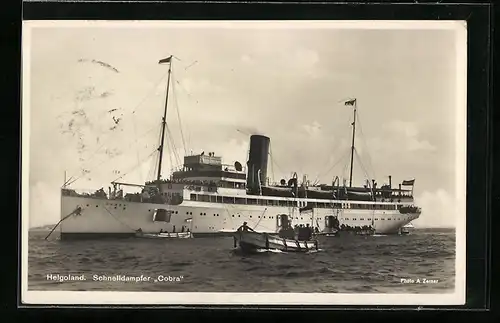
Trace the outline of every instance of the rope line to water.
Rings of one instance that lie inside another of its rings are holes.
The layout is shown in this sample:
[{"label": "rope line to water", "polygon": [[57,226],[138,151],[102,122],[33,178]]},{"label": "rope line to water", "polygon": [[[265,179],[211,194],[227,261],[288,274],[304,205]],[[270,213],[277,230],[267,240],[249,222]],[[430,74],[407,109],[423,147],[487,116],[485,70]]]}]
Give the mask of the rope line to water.
[{"label": "rope line to water", "polygon": [[130,227],[130,226],[123,222],[112,214],[105,206],[102,207],[116,220],[127,227],[131,230],[135,232],[137,230]]}]

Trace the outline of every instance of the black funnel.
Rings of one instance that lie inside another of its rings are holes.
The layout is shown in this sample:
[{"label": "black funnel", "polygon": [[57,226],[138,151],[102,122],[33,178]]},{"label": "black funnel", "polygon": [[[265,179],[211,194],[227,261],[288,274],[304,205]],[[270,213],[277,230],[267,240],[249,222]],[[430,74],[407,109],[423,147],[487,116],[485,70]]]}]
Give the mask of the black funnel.
[{"label": "black funnel", "polygon": [[[267,169],[269,149],[270,142],[270,138],[260,135],[252,135],[250,138],[250,145],[249,158],[247,164],[247,187],[250,191],[255,193],[259,192],[259,175],[260,177],[260,185],[265,185],[267,177]],[[260,169],[260,175],[258,174]]]}]

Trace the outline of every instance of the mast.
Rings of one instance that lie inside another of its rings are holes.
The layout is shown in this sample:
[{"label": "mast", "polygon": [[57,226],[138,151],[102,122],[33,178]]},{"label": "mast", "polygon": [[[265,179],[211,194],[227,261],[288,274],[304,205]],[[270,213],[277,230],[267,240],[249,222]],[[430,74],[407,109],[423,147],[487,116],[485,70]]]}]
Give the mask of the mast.
[{"label": "mast", "polygon": [[161,140],[159,148],[158,147],[159,153],[159,160],[157,178],[158,183],[161,178],[161,172],[163,155],[164,145],[166,126],[166,121],[168,102],[169,90],[171,74],[172,67],[171,65],[172,55],[167,58],[163,59],[159,61],[159,64],[165,63],[169,63],[168,77],[167,81],[166,94],[164,112],[162,120],[162,127]]},{"label": "mast", "polygon": [[352,187],[353,164],[355,145],[354,147],[355,140],[355,136],[356,116],[356,108],[357,110],[356,103],[357,99],[354,99],[347,102],[346,101],[346,105],[352,105],[353,107],[353,117],[354,115],[352,126],[353,126],[352,131],[352,138],[351,153],[350,168],[349,187]]}]

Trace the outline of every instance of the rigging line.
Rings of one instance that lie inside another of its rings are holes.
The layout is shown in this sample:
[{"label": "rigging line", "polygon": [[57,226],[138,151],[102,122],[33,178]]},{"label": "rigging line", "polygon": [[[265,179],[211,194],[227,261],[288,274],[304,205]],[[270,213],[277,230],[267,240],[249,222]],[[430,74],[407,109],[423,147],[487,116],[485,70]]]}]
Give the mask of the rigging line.
[{"label": "rigging line", "polygon": [[271,174],[273,183],[275,182],[274,167],[274,159],[272,155],[272,145],[270,142],[269,154],[271,158]]},{"label": "rigging line", "polygon": [[182,91],[184,91],[184,92],[188,97],[189,98],[195,101],[197,105],[199,103],[198,100],[194,99],[192,96],[183,86],[177,79],[176,82],[178,84]]},{"label": "rigging line", "polygon": [[[166,128],[169,138],[167,142],[167,148],[169,153],[170,165],[170,171],[172,172],[179,162],[177,156],[176,147],[168,127]],[[174,160],[175,158],[175,164],[174,162],[173,158]]]},{"label": "rigging line", "polygon": [[[171,83],[173,84],[177,83],[175,84],[179,85],[180,89],[186,94],[188,98],[194,100],[197,105],[199,103],[198,100],[194,99],[190,93],[186,90],[182,84],[183,83],[180,83],[178,79],[175,79],[175,81]],[[191,142],[191,134],[189,130],[188,131],[188,135],[187,144],[186,146],[184,142],[185,147],[190,146]],[[177,101],[177,96],[174,92],[174,94],[176,98],[176,103]],[[187,153],[186,152],[187,148],[185,148],[185,155],[187,155]],[[181,133],[181,134],[183,137],[183,143],[184,141],[184,135]],[[181,129],[181,131],[182,133],[182,125],[180,125]],[[179,118],[179,122],[180,124],[180,120]]]},{"label": "rigging line", "polygon": [[263,218],[264,215],[267,210],[267,207],[266,207],[260,217],[260,218],[254,226],[253,229],[255,229],[259,224]]},{"label": "rigging line", "polygon": [[[137,144],[138,139],[137,136],[137,129],[136,120],[136,116],[134,113],[132,116],[133,129],[134,129],[135,144]],[[139,151],[140,150],[136,149],[136,155],[138,163],[139,163],[140,159],[140,156]],[[139,176],[140,174],[141,181],[144,181],[143,173],[141,167],[140,171]]]},{"label": "rigging line", "polygon": [[[89,174],[83,170],[80,175],[80,176],[73,178],[70,182],[69,180],[66,186],[69,186],[78,180],[82,178],[84,178]],[[116,158],[118,155],[111,157],[108,159],[103,160],[100,164],[96,165],[96,167],[100,167],[114,158]]]},{"label": "rigging line", "polygon": [[359,114],[357,114],[357,119],[361,136],[364,143],[366,147],[367,156],[369,167],[370,167],[372,172],[373,172],[374,177],[376,177],[375,170],[372,163],[372,159],[370,154],[368,148],[369,147],[366,141],[366,139],[363,133],[362,124],[361,125]]},{"label": "rigging line", "polygon": [[[176,147],[175,142],[173,139],[172,133],[171,132],[169,128],[167,126],[167,132],[169,135],[172,147],[173,147],[172,152],[173,150],[174,157],[176,160],[177,165],[175,165],[176,166],[180,165],[181,164],[181,160]],[[172,167],[174,166],[174,165],[173,164]]]},{"label": "rigging line", "polygon": [[[342,126],[336,128],[342,130],[341,133],[348,133],[348,129],[347,125],[349,125],[349,128],[352,123],[351,119],[351,115],[350,114],[346,117],[345,118],[345,122],[343,121],[340,123]],[[341,145],[341,141],[337,140],[336,139],[336,144],[332,150],[331,149],[331,154],[333,154],[337,152]],[[317,175],[314,182],[316,182],[319,178],[320,177],[324,175],[326,173],[321,173]],[[328,164],[331,155],[327,157],[327,159],[324,164]],[[345,127],[345,131],[343,130]],[[325,172],[328,173],[329,171]]]},{"label": "rigging line", "polygon": [[323,176],[327,174],[335,168],[338,164],[344,160],[347,155],[349,151],[346,151],[331,167],[327,171],[320,174],[317,178],[318,179]]},{"label": "rigging line", "polygon": [[[172,153],[169,153],[170,165],[170,172],[173,172],[174,168],[174,163],[172,157]],[[169,151],[173,150],[172,146],[172,142],[170,141],[168,141],[167,144],[168,147],[169,145]]]},{"label": "rigging line", "polygon": [[112,181],[113,182],[115,182],[123,177],[127,175],[137,167],[140,167],[141,164],[152,156],[157,150],[155,149],[147,156],[141,160],[139,160],[137,164],[133,166],[130,170],[126,172],[122,175]]},{"label": "rigging line", "polygon": [[[149,169],[147,175],[147,179],[152,179],[156,170],[156,168],[158,164],[159,155],[155,155],[157,156],[151,160],[151,164],[149,165]],[[157,152],[159,148],[155,148],[155,150],[153,154]],[[160,130],[158,136],[160,136],[161,132]],[[160,140],[159,138],[158,140]],[[156,147],[158,147],[157,145]]]},{"label": "rigging line", "polygon": [[[105,144],[103,143],[91,156],[86,162],[85,164],[81,166],[81,168],[86,169],[90,163],[91,160],[96,156],[98,152]],[[142,138],[156,128],[157,127],[156,125],[150,129],[146,132],[141,135],[138,139]],[[100,166],[104,163],[111,160],[117,156],[114,156],[100,163],[98,166]],[[80,175],[77,179],[84,177],[85,172],[81,170]],[[130,147],[133,144],[131,143],[130,142],[128,147],[124,147],[125,149]],[[74,174],[69,177],[77,176]],[[71,182],[72,183],[76,181],[76,179]],[[82,175],[83,173],[83,177]]]},{"label": "rigging line", "polygon": [[158,87],[159,85],[168,74],[168,72],[166,72],[162,74],[162,75],[154,85],[152,88],[134,108],[131,113],[134,114],[137,110],[145,101]]},{"label": "rigging line", "polygon": [[342,171],[342,175],[343,179],[346,179],[348,171],[349,165],[349,158],[346,162]]},{"label": "rigging line", "polygon": [[183,132],[183,128],[181,120],[180,111],[178,102],[178,98],[175,89],[175,82],[176,81],[172,82],[172,90],[174,98],[176,104],[175,105],[178,119],[181,137],[183,145],[184,151],[184,155],[187,155],[186,150],[187,150],[184,133]]},{"label": "rigging line", "polygon": [[172,134],[171,130],[167,127],[167,132],[169,136],[172,149],[173,150],[171,150],[177,163],[180,164],[180,159],[175,142],[175,141]]},{"label": "rigging line", "polygon": [[358,151],[355,151],[355,155],[357,159],[358,163],[359,161],[360,166],[364,173],[364,174],[368,180],[370,179],[369,175],[366,169],[362,163],[361,160],[360,155],[356,152]]},{"label": "rigging line", "polygon": [[127,227],[131,230],[135,232],[137,230],[132,228],[131,227],[116,217],[104,206],[102,207],[116,220]]},{"label": "rigging line", "polygon": [[271,155],[272,163],[272,164],[274,163],[275,165],[282,174],[283,176],[285,173],[285,171],[284,173],[283,168],[280,167],[276,161],[276,158],[275,160],[274,155]]},{"label": "rigging line", "polygon": [[[86,163],[81,167],[85,167],[88,166],[88,165],[92,159],[99,151],[101,149],[105,146],[105,143],[102,143],[86,161]],[[158,126],[156,125],[154,126],[145,132],[140,135],[137,139],[137,141],[145,136],[155,129]],[[126,144],[127,142],[123,143]],[[130,145],[130,142],[129,143]]]}]

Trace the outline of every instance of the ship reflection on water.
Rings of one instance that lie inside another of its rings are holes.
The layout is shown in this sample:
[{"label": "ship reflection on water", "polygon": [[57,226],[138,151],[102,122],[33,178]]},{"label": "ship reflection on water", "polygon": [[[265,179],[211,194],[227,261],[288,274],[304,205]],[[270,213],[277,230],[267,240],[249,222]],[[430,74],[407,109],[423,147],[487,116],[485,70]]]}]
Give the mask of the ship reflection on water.
[{"label": "ship reflection on water", "polygon": [[[75,241],[43,240],[47,232],[31,232],[29,237],[28,290],[136,291],[191,292],[306,292],[347,293],[438,293],[453,292],[455,281],[455,230],[416,230],[410,235],[365,236],[347,235],[336,237],[319,237],[320,251],[307,253],[265,252],[248,255],[235,250],[231,237],[220,237],[165,240],[145,239],[125,239]],[[115,275],[152,277],[150,281],[135,282],[94,280],[93,277],[110,277]],[[58,282],[46,279],[48,274],[62,274],[85,275],[86,280]],[[401,279],[431,279],[439,282],[431,284],[402,284]],[[169,280],[164,277],[175,277]]]}]

